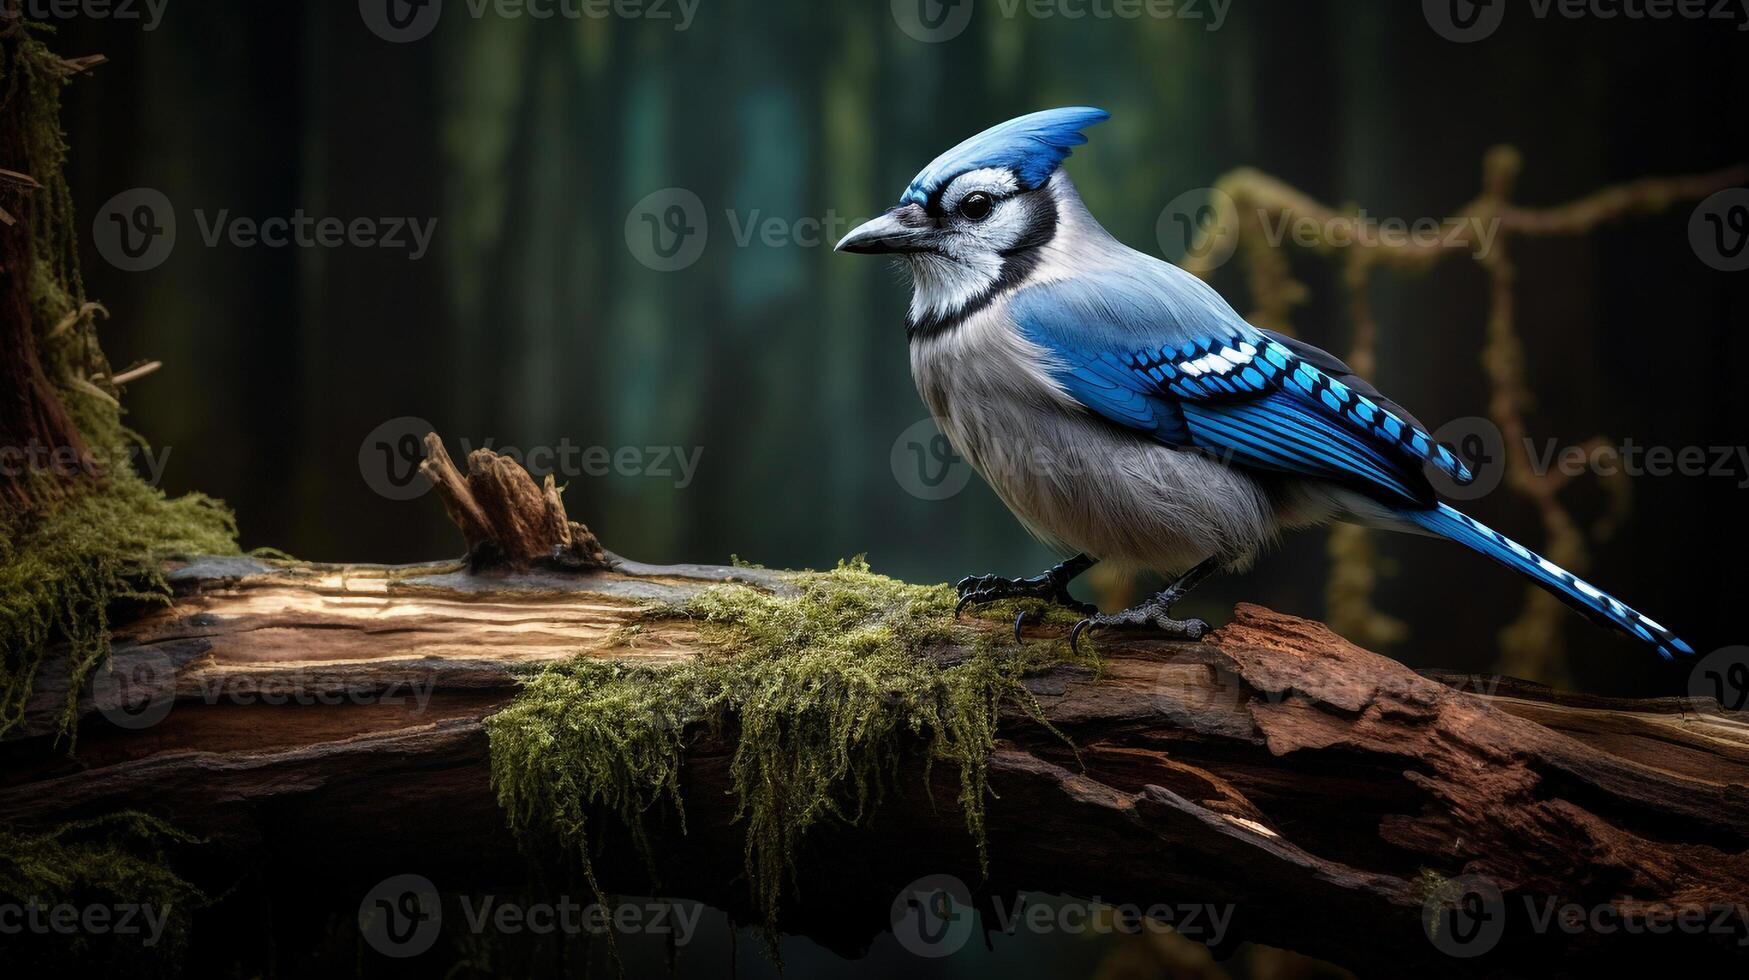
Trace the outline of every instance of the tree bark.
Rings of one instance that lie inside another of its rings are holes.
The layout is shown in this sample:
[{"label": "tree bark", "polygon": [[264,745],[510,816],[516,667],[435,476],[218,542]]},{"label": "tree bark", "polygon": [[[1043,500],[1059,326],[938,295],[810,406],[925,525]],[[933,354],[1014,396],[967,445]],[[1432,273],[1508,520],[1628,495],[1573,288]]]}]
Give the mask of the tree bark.
[{"label": "tree bark", "polygon": [[39,352],[32,306],[33,233],[38,218],[35,197],[43,188],[30,172],[41,162],[32,159],[27,127],[29,110],[44,94],[31,91],[28,74],[22,70],[24,20],[8,16],[0,26],[0,134],[0,242],[0,513],[32,510],[44,484],[31,484],[30,472],[58,481],[90,474],[94,469],[87,447],[46,374]]},{"label": "tree bark", "polygon": [[[1063,666],[1028,679],[1045,715],[1077,748],[1014,711],[990,760],[989,877],[983,880],[956,806],[957,774],[910,757],[865,826],[828,828],[811,843],[781,926],[843,951],[860,951],[882,927],[903,885],[928,873],[957,874],[986,902],[1023,891],[1096,896],[1109,903],[1205,903],[1234,913],[1220,945],[1250,940],[1299,950],[1371,974],[1546,974],[1688,957],[1693,964],[1742,964],[1743,923],[1698,935],[1534,926],[1550,902],[1572,903],[1604,922],[1644,923],[1664,912],[1741,910],[1749,895],[1749,722],[1708,702],[1571,697],[1507,679],[1422,675],[1304,620],[1241,604],[1230,623],[1199,644],[1104,636],[1102,672]],[[325,886],[345,889],[417,866],[447,888],[488,887],[525,869],[491,792],[483,720],[517,694],[516,669],[577,655],[646,664],[698,656],[702,642],[688,621],[646,622],[632,643],[620,630],[651,600],[678,600],[721,580],[782,590],[782,576],[751,568],[643,565],[602,553],[606,565],[315,565],[247,559],[202,559],[174,569],[175,602],[116,631],[112,673],[81,697],[77,755],[54,751],[55,715],[65,696],[65,662],[51,661],[17,736],[1,746],[0,819],[30,827],[136,807],[204,836],[218,853],[293,865],[319,853]],[[733,728],[691,738],[683,768],[687,833],[660,819],[651,827],[664,891],[744,912],[740,831],[728,786]],[[1424,925],[1460,875],[1498,887],[1506,926],[1496,948],[1479,960],[1452,959],[1428,939]],[[598,870],[608,887],[636,894],[650,882],[619,829],[603,816]],[[556,539],[595,540],[580,524],[546,521]],[[1009,624],[968,619],[961,647]],[[530,481],[514,481],[542,513],[548,497]],[[437,481],[452,511],[465,481]]]}]

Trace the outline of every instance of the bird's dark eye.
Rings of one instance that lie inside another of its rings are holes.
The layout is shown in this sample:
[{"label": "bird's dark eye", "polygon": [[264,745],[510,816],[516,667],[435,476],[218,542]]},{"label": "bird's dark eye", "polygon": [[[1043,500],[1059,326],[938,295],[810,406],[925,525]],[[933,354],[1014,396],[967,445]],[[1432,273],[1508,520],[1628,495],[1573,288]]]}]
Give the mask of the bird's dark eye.
[{"label": "bird's dark eye", "polygon": [[986,219],[991,213],[993,209],[993,200],[988,194],[981,192],[974,192],[965,196],[961,201],[958,208],[961,215],[971,221],[977,222]]}]

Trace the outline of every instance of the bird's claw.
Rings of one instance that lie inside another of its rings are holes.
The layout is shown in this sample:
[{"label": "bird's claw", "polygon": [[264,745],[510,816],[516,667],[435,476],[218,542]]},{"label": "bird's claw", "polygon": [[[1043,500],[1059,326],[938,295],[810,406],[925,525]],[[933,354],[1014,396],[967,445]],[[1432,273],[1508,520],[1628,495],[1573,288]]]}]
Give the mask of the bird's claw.
[{"label": "bird's claw", "polygon": [[[1068,592],[1066,580],[1048,573],[1024,579],[1009,579],[991,574],[965,577],[955,585],[959,598],[954,611],[954,618],[958,619],[965,608],[1009,598],[1032,598],[1060,605],[1085,615],[1096,613],[1096,607],[1075,598]],[[1025,621],[1033,610],[1022,609],[1015,619],[1015,634],[1018,642]]]},{"label": "bird's claw", "polygon": [[1171,638],[1193,641],[1201,640],[1210,630],[1209,624],[1199,619],[1178,620],[1170,617],[1170,601],[1161,601],[1161,596],[1156,599],[1118,613],[1093,615],[1081,620],[1071,629],[1069,637],[1072,652],[1079,654],[1078,643],[1080,636],[1089,629],[1097,627],[1150,628]]}]

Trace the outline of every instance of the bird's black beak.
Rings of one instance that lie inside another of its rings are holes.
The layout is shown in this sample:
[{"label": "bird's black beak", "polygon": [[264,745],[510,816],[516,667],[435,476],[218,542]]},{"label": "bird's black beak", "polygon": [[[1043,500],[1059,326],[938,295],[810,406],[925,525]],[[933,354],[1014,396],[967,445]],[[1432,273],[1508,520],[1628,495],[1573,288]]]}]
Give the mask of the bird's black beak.
[{"label": "bird's black beak", "polygon": [[907,204],[895,208],[855,228],[836,245],[835,251],[869,254],[907,253],[926,249],[927,236],[934,223],[923,208],[915,204]]}]

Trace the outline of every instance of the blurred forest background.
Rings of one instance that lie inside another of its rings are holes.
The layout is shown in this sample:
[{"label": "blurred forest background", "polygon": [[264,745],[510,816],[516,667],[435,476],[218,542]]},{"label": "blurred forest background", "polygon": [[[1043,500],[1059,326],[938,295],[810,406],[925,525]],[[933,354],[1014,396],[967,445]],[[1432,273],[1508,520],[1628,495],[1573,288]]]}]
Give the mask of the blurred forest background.
[{"label": "blurred forest background", "polygon": [[[1459,45],[1432,30],[1422,3],[1255,0],[1186,6],[1176,18],[1035,17],[979,0],[963,33],[935,44],[908,35],[888,1],[703,0],[686,31],[672,20],[504,17],[452,0],[427,38],[393,44],[367,29],[358,4],[171,0],[153,31],[123,20],[67,22],[57,49],[111,59],[67,93],[72,185],[84,221],[128,188],[155,187],[174,204],[180,231],[173,255],[151,271],[123,272],[85,248],[87,290],[114,314],[103,330],[114,363],[166,362],[128,392],[132,423],[168,456],[164,488],[212,492],[237,508],[246,543],[322,560],[405,561],[453,556],[460,544],[436,500],[385,497],[360,469],[361,444],[385,422],[409,416],[428,421],[452,447],[679,447],[698,461],[695,477],[569,474],[568,505],[617,552],[651,562],[728,560],[819,567],[864,552],[879,571],[935,582],[975,572],[1034,573],[1050,560],[977,479],[947,499],[923,499],[894,474],[895,442],[927,415],[911,384],[901,317],[909,289],[889,267],[829,248],[851,223],[884,208],[935,153],[997,120],[1043,107],[1084,102],[1113,112],[1067,165],[1093,211],[1123,241],[1158,254],[1157,225],[1168,202],[1239,167],[1255,167],[1335,207],[1351,202],[1377,217],[1443,217],[1477,194],[1483,153],[1504,142],[1524,153],[1516,200],[1544,206],[1643,175],[1706,172],[1749,159],[1749,37],[1736,22],[1536,18],[1516,3],[1491,38]],[[1746,444],[1749,275],[1710,269],[1689,244],[1690,201],[1582,236],[1514,245],[1534,436],[1574,445],[1596,436],[1672,447]],[[1743,637],[1735,612],[1749,536],[1741,468],[1731,476],[1638,478],[1620,531],[1593,549],[1593,578],[1710,649]],[[1369,293],[1379,328],[1375,381],[1431,424],[1485,413],[1486,275],[1467,259],[1415,276],[1380,274]],[[1383,541],[1376,604],[1409,627],[1390,651],[1415,665],[1487,669],[1523,597],[1517,579],[1452,545],[1394,537]],[[319,217],[437,220],[429,253],[414,262],[404,249],[207,246],[196,216],[289,217],[297,210]],[[1236,599],[1324,616],[1327,563],[1323,531],[1294,537],[1250,574],[1209,584],[1192,611],[1218,621]],[[1686,676],[1573,617],[1564,623],[1573,661],[1548,672],[1592,690],[1675,690]],[[627,244],[640,201],[671,186],[695,193],[709,222],[702,255],[678,272],[650,269]],[[1340,265],[1296,249],[1284,254],[1311,297],[1293,316],[1298,334],[1340,353],[1350,344]],[[1535,547],[1544,543],[1534,505],[1501,489],[1468,509]],[[1578,480],[1562,497],[1581,523],[1607,510],[1596,481]],[[1212,278],[1242,312],[1257,307],[1239,259]],[[770,217],[801,236],[737,243],[742,226]]]}]

